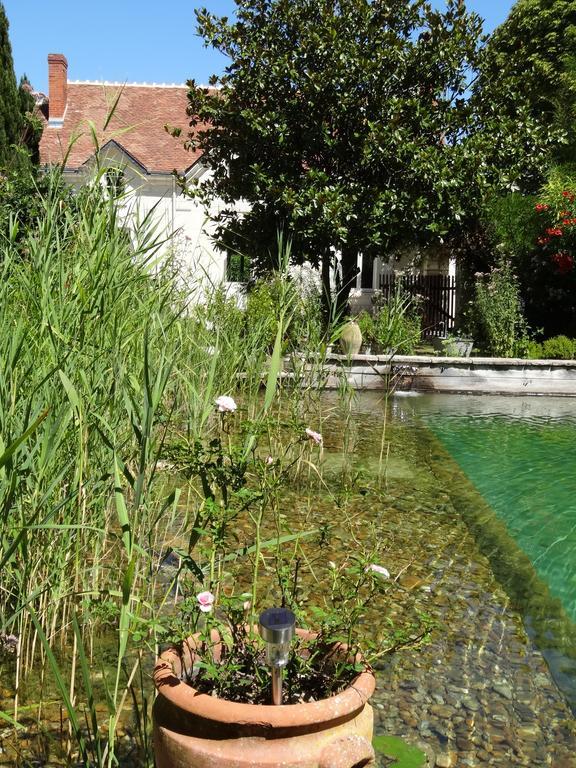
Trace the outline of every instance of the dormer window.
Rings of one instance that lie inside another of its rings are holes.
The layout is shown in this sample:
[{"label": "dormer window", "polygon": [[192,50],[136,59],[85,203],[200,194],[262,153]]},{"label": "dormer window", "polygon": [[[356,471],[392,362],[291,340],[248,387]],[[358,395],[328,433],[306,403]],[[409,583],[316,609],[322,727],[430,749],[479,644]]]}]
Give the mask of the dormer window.
[{"label": "dormer window", "polygon": [[109,168],[105,174],[105,179],[106,187],[112,197],[116,198],[122,196],[125,190],[126,184],[125,175],[123,170],[118,168]]}]

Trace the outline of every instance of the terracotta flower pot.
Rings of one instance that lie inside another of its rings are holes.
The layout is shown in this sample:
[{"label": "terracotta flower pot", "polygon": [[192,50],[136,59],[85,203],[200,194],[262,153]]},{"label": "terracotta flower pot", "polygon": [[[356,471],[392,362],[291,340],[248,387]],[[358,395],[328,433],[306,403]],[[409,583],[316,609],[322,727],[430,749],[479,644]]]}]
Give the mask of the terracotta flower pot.
[{"label": "terracotta flower pot", "polygon": [[[164,652],[155,666],[154,679],[158,694],[153,709],[154,731],[154,748],[157,768],[306,768],[359,768],[376,765],[372,744],[373,712],[368,700],[374,691],[375,679],[370,671],[364,671],[341,693],[317,702],[281,706],[246,704],[228,701],[200,693],[181,679],[183,668],[190,669],[194,659],[194,638],[189,638],[183,659],[175,649]],[[308,637],[309,633],[297,630],[301,636]]]}]

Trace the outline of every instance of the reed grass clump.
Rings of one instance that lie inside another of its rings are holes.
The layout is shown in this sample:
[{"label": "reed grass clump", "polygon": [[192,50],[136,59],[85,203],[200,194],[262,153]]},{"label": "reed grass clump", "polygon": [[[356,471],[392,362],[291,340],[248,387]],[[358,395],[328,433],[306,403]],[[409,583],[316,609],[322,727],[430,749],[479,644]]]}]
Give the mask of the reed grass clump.
[{"label": "reed grass clump", "polygon": [[[332,336],[320,324],[319,298],[301,295],[287,274],[291,245],[278,238],[279,267],[271,279],[273,300],[258,312],[246,312],[219,286],[208,292],[200,279],[186,285],[167,252],[166,235],[156,228],[153,214],[140,218],[124,189],[103,184],[108,170],[97,168],[93,182],[75,193],[65,188],[58,170],[46,177],[34,205],[35,216],[21,222],[14,210],[0,225],[0,655],[0,676],[13,687],[13,707],[0,715],[17,731],[32,709],[54,763],[112,768],[122,763],[124,742],[118,737],[129,727],[131,745],[138,744],[138,765],[150,765],[150,685],[146,671],[160,644],[169,634],[175,608],[206,579],[251,571],[254,585],[260,570],[285,593],[296,593],[300,564],[309,562],[299,540],[318,532],[314,520],[315,494],[328,495],[338,508],[343,529],[347,512],[322,472],[319,432],[327,416],[318,399],[326,376],[323,364]],[[229,402],[233,394],[242,416],[239,436],[224,431],[214,401]],[[347,412],[343,453],[354,451],[354,436],[349,428],[352,393],[343,375],[341,399]],[[295,491],[301,492],[302,531],[281,511]],[[232,502],[221,476],[238,466],[246,473]],[[64,728],[53,734],[51,703],[57,700]],[[344,463],[343,484],[353,485],[353,468]],[[249,598],[254,612],[260,599],[254,587]],[[22,694],[33,679],[34,701]],[[261,472],[259,478],[247,472],[248,460]],[[271,522],[263,513],[275,509]],[[233,437],[242,448],[236,456]]]},{"label": "reed grass clump", "polygon": [[[279,281],[279,302],[272,346],[262,343],[270,328],[269,317],[247,323],[245,313],[219,289],[197,301],[200,285],[183,285],[166,253],[165,235],[156,229],[152,215],[139,220],[136,209],[126,213],[129,202],[121,189],[112,190],[101,182],[105,172],[98,168],[94,182],[76,193],[65,190],[59,171],[52,172],[35,202],[35,218],[20,223],[15,212],[5,219],[0,239],[0,638],[17,638],[16,653],[0,655],[2,676],[13,681],[14,710],[0,715],[18,729],[23,681],[33,674],[38,693],[36,716],[41,723],[46,700],[45,681],[50,678],[66,711],[69,737],[55,748],[63,762],[78,760],[87,765],[116,766],[120,748],[117,737],[127,701],[133,702],[143,766],[150,760],[148,698],[142,659],[155,653],[166,603],[174,598],[175,577],[167,578],[162,566],[167,556],[183,546],[200,504],[193,486],[178,488],[163,470],[173,444],[186,445],[209,436],[214,423],[214,397],[233,392],[250,418],[283,428],[275,400],[295,414],[315,400],[321,332],[311,324],[306,333],[313,341],[312,368],[301,366],[298,393],[279,389],[284,336],[297,310],[295,290]],[[100,630],[112,628],[115,632],[113,663],[93,674],[101,665],[93,645]]]}]

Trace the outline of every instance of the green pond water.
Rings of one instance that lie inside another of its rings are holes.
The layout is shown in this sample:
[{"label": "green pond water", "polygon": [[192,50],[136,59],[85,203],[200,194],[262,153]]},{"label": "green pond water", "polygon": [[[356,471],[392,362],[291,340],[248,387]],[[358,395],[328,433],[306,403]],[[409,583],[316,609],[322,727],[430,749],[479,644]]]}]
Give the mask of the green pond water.
[{"label": "green pond water", "polygon": [[[424,395],[418,397],[396,398],[393,408],[397,417],[421,423],[434,434],[449,456],[464,473],[472,487],[462,489],[462,508],[501,581],[505,583],[523,616],[526,627],[542,650],[557,681],[574,704],[576,697],[576,655],[575,633],[576,611],[576,404],[569,398],[528,398]],[[478,491],[486,506],[473,499],[474,490]],[[447,461],[446,474],[456,478]]]}]

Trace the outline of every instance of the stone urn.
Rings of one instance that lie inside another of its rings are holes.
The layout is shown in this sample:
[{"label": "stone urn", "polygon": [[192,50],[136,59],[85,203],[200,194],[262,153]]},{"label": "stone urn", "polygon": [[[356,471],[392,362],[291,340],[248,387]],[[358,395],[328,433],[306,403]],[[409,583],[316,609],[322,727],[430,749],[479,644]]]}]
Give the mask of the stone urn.
[{"label": "stone urn", "polygon": [[[355,768],[375,766],[375,754],[372,746],[373,712],[368,700],[374,690],[376,679],[368,668],[357,676],[347,689],[329,698],[311,703],[272,705],[247,704],[227,701],[197,691],[183,679],[185,669],[191,669],[195,659],[195,638],[191,637],[184,644],[183,654],[174,649],[166,650],[157,661],[154,671],[154,680],[158,696],[153,706],[154,749],[157,768],[329,768]],[[300,636],[311,636],[302,630],[296,630]]]},{"label": "stone urn", "polygon": [[357,355],[359,353],[362,343],[362,334],[359,326],[354,320],[350,320],[343,326],[339,340],[340,347],[343,354],[349,356]]}]

